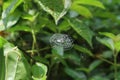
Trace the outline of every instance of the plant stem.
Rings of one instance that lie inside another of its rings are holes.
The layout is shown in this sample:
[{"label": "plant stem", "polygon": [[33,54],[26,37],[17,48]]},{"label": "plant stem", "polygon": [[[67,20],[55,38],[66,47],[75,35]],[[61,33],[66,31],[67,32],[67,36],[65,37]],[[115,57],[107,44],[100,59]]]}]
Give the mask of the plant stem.
[{"label": "plant stem", "polygon": [[114,79],[117,80],[117,52],[115,50],[113,57],[114,55]]},{"label": "plant stem", "polygon": [[26,52],[30,53],[33,52],[37,52],[40,51],[38,52],[43,51],[50,49],[50,47],[47,47],[40,49],[28,50]]},{"label": "plant stem", "polygon": [[32,55],[34,55],[35,46],[37,42],[36,39],[35,33],[33,29],[32,29],[31,33],[32,33],[33,40],[32,47]]},{"label": "plant stem", "polygon": [[95,56],[99,59],[112,65],[114,65],[114,63],[100,56]]},{"label": "plant stem", "polygon": [[[103,61],[108,63],[109,64],[113,65],[114,67],[114,62],[112,62],[100,56],[96,56],[97,58]],[[120,67],[120,64],[116,63],[116,66],[119,67]]]}]

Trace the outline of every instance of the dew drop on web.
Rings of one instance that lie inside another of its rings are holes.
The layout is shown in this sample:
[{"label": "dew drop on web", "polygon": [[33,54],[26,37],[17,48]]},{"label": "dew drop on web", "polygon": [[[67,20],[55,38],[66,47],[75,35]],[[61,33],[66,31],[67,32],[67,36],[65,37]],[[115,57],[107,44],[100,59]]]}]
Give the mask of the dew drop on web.
[{"label": "dew drop on web", "polygon": [[53,47],[59,46],[64,48],[64,50],[67,50],[72,48],[73,46],[73,41],[70,36],[66,35],[68,34],[63,34],[58,33],[54,34],[50,37],[50,45]]}]

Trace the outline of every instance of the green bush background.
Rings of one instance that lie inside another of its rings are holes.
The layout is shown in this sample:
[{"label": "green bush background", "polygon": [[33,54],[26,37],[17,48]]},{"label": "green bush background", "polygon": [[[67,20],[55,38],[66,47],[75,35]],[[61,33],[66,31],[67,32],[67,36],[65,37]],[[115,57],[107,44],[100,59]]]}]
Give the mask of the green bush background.
[{"label": "green bush background", "polygon": [[[4,0],[0,0],[0,58],[0,80],[120,80],[120,66],[119,62],[120,40],[120,13],[119,9],[120,7],[120,0]],[[55,33],[66,34],[72,38],[74,42],[73,48],[66,51],[62,48],[52,48],[49,41],[50,37]]]}]

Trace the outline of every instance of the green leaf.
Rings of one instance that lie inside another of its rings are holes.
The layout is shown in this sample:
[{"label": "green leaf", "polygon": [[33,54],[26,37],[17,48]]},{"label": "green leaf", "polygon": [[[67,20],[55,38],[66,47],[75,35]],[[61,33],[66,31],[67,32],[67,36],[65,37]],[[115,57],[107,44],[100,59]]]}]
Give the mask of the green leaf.
[{"label": "green leaf", "polygon": [[4,47],[3,46],[7,41],[3,38],[0,36],[0,48]]},{"label": "green leaf", "polygon": [[79,71],[83,71],[87,73],[89,73],[90,72],[88,68],[83,68],[85,67],[81,68],[81,67],[76,69]]},{"label": "green leaf", "polygon": [[34,78],[36,77],[32,76],[33,80],[46,80],[46,76],[42,77],[44,78],[38,79],[40,78]]},{"label": "green leaf", "polygon": [[91,63],[93,64],[90,64],[89,69],[89,71],[92,71],[93,70],[101,64],[103,62],[101,60],[97,60]]},{"label": "green leaf", "polygon": [[74,19],[70,19],[72,20],[69,20],[69,23],[74,30],[83,38],[87,41],[90,46],[92,47],[92,38],[94,34],[89,28],[90,27],[85,26],[83,23],[78,20]]},{"label": "green leaf", "polygon": [[38,15],[38,13],[34,15],[26,14],[25,14],[21,17],[24,19],[26,19],[32,22],[35,20]]},{"label": "green leaf", "polygon": [[109,38],[104,38],[102,39],[97,37],[96,39],[101,43],[109,48],[114,51],[114,49],[115,49],[113,40]]},{"label": "green leaf", "polygon": [[5,58],[3,52],[4,52],[2,47],[1,49],[0,47],[0,80],[5,80]]},{"label": "green leaf", "polygon": [[5,6],[3,8],[2,19],[6,17],[10,14],[14,12],[17,7],[24,1],[22,0],[12,0],[12,2],[10,1],[7,2],[7,7],[6,5],[2,5]]},{"label": "green leaf", "polygon": [[116,36],[112,33],[106,32],[99,32],[99,34],[103,35],[110,38],[114,40]]},{"label": "green leaf", "polygon": [[31,32],[31,28],[27,26],[23,25],[17,25],[7,30],[9,32],[22,31]]},{"label": "green leaf", "polygon": [[119,42],[120,40],[120,34],[117,34],[115,38],[114,39],[115,42]]},{"label": "green leaf", "polygon": [[120,41],[119,41],[115,43],[115,48],[118,53],[120,50]]},{"label": "green leaf", "polygon": [[[115,49],[118,53],[120,50],[120,35],[119,33],[116,37],[114,34],[106,32],[100,32],[100,34],[110,38],[108,41],[107,39],[108,42],[106,43],[103,41],[107,46],[108,47],[113,50],[114,50]],[[111,38],[112,43],[110,43],[110,40]],[[109,43],[109,46],[108,44]],[[111,46],[110,47],[110,45],[111,45]],[[113,46],[113,47],[112,48],[112,46]],[[113,48],[114,46],[114,49]]]},{"label": "green leaf", "polygon": [[118,72],[117,77],[118,80],[120,80],[120,74],[119,76],[120,72]]},{"label": "green leaf", "polygon": [[109,48],[114,51],[114,49],[115,49],[113,40],[109,38],[102,38],[102,39],[98,37],[96,39],[101,43]]},{"label": "green leaf", "polygon": [[21,80],[19,79],[24,80],[29,80],[30,79],[30,75],[31,71],[30,70],[30,66],[27,61],[22,54],[22,53],[18,48],[13,46],[12,44],[8,43],[7,42],[4,46],[4,50],[5,62],[5,80],[10,80],[8,79],[13,80]]},{"label": "green leaf", "polygon": [[90,10],[86,8],[86,7],[75,4],[72,4],[71,9],[72,10],[77,12],[81,15],[87,18],[92,17],[92,13],[89,11]]},{"label": "green leaf", "polygon": [[0,80],[5,80],[5,76],[4,78],[5,74],[5,58],[3,52],[3,48],[0,48]]},{"label": "green leaf", "polygon": [[[110,45],[114,46],[115,49],[118,53],[120,50],[120,34],[119,34],[115,36],[114,34],[107,32],[100,32],[100,34],[110,38],[111,40],[112,38],[112,45],[109,41],[109,46],[113,51],[112,47],[110,47]],[[107,44],[107,43],[106,42],[106,44]],[[114,43],[114,44],[113,45],[113,43]]]},{"label": "green leaf", "polygon": [[59,46],[55,46],[54,48],[53,46],[52,53],[55,54],[62,56],[64,55],[64,51],[63,47]]},{"label": "green leaf", "polygon": [[71,0],[36,0],[37,4],[38,2],[39,4],[42,8],[42,9],[50,14],[51,14],[54,19],[56,24],[57,24],[60,19],[66,14],[71,5]]},{"label": "green leaf", "polygon": [[99,9],[99,11],[96,11],[96,13],[94,15],[98,17],[104,18],[108,18],[114,20],[116,19],[116,15],[111,12],[107,11],[103,12],[102,10],[102,13]]},{"label": "green leaf", "polygon": [[47,68],[44,64],[40,63],[37,62],[34,66],[33,64],[32,70],[33,78],[35,80],[46,80]]},{"label": "green leaf", "polygon": [[66,74],[67,74],[76,80],[87,80],[85,74],[81,72],[78,72],[74,70],[69,68],[65,68],[65,70]]},{"label": "green leaf", "polygon": [[62,30],[63,31],[68,31],[70,29],[69,24],[67,20],[64,20],[64,21],[60,23],[58,27],[61,33]]},{"label": "green leaf", "polygon": [[96,75],[94,76],[89,80],[111,80],[106,77],[100,75]]},{"label": "green leaf", "polygon": [[[3,13],[6,13],[1,16],[3,17],[9,15],[7,14],[13,13],[18,6],[24,1],[22,0],[9,0],[6,2],[4,2],[3,7],[3,11],[4,9]],[[5,16],[3,16],[3,15],[4,15]]]},{"label": "green leaf", "polygon": [[4,45],[7,41],[3,38],[0,36],[0,80],[5,80],[5,60],[4,51],[3,47]]},{"label": "green leaf", "polygon": [[[0,26],[2,26],[0,27],[0,31],[4,30],[14,25],[14,24],[16,24],[21,14],[20,13],[19,11],[16,10],[17,7],[23,2],[23,0],[13,0],[12,2],[10,1],[7,2],[7,5],[5,3],[3,8],[3,12],[2,12],[2,19],[0,20]],[[15,10],[16,10],[16,11]]]},{"label": "green leaf", "polygon": [[105,9],[104,5],[98,0],[76,0],[72,3],[77,4],[82,4],[95,6],[100,8]]},{"label": "green leaf", "polygon": [[83,53],[85,53],[89,55],[89,56],[93,56],[92,52],[86,48],[78,45],[74,45],[74,48],[79,51]]},{"label": "green leaf", "polygon": [[5,59],[4,55],[3,46],[6,42],[6,40],[0,36],[0,80],[5,80]]},{"label": "green leaf", "polygon": [[102,56],[104,58],[112,58],[113,54],[113,52],[111,51],[105,51],[99,56]]},{"label": "green leaf", "polygon": [[34,60],[45,64],[49,64],[49,62],[45,57],[39,56],[35,55],[37,56],[33,56],[33,58]]},{"label": "green leaf", "polygon": [[74,52],[70,52],[68,53],[67,53],[64,55],[64,59],[67,59],[78,65],[81,65],[81,59],[79,55]]},{"label": "green leaf", "polygon": [[120,50],[120,34],[119,34],[117,35],[116,35],[115,39],[114,37],[115,48],[118,53]]},{"label": "green leaf", "polygon": [[1,20],[0,21],[0,26],[1,24],[0,31],[2,31],[9,28],[14,25],[16,24],[19,19],[21,14],[19,13],[21,12],[17,11],[15,12],[11,14],[10,14],[6,17]]}]

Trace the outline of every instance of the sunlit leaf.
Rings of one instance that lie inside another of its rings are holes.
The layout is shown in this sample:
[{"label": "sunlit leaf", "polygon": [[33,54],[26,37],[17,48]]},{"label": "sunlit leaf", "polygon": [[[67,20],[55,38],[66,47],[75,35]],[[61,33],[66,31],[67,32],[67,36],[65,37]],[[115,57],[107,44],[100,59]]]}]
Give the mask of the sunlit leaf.
[{"label": "sunlit leaf", "polygon": [[22,31],[31,32],[31,28],[27,26],[21,25],[17,25],[7,30],[9,32]]},{"label": "sunlit leaf", "polygon": [[7,17],[9,14],[13,13],[18,6],[24,1],[22,0],[12,0],[12,2],[10,1],[4,3],[3,8],[2,19]]},{"label": "sunlit leaf", "polygon": [[1,28],[0,26],[0,31],[4,30],[12,26],[17,23],[18,20],[20,16],[21,15],[19,11],[14,12],[19,5],[24,1],[22,0],[14,0],[12,1],[13,2],[9,1],[5,3],[4,3],[2,15],[2,19],[0,20],[0,24]]},{"label": "sunlit leaf", "polygon": [[30,79],[30,75],[31,71],[30,70],[30,66],[27,61],[24,57],[22,53],[18,48],[13,46],[12,44],[8,43],[7,42],[4,46],[4,50],[5,62],[5,80],[18,80],[22,79],[25,80],[29,80]]},{"label": "sunlit leaf", "polygon": [[17,11],[14,13],[10,14],[6,17],[1,20],[0,21],[0,25],[3,25],[0,27],[0,31],[4,30],[9,28],[15,24],[16,24],[19,19],[21,14],[20,15],[19,10],[17,13]]},{"label": "sunlit leaf", "polygon": [[71,0],[36,0],[37,4],[38,2],[39,4],[42,8],[44,10],[53,16],[54,19],[56,23],[57,24],[60,19],[66,14],[68,10],[71,5]]},{"label": "sunlit leaf", "polygon": [[6,40],[1,37],[0,38],[0,80],[5,80],[5,59],[3,47],[6,42]]},{"label": "sunlit leaf", "polygon": [[120,50],[120,34],[116,35],[113,39],[115,48],[118,53]]},{"label": "sunlit leaf", "polygon": [[[13,13],[18,6],[24,1],[22,0],[9,0],[5,2],[4,1],[3,7],[3,11],[4,9],[2,16],[3,17],[7,16],[8,14]],[[5,13],[5,14],[4,15],[4,13]]]},{"label": "sunlit leaf", "polygon": [[32,22],[35,20],[38,15],[38,13],[34,15],[27,14],[22,16],[22,18],[28,20]]},{"label": "sunlit leaf", "polygon": [[100,8],[105,9],[104,5],[98,0],[76,0],[72,3],[77,4],[82,4],[95,6]]},{"label": "sunlit leaf", "polygon": [[115,35],[113,33],[105,32],[99,32],[99,34],[103,35],[110,38],[114,40],[115,39]]},{"label": "sunlit leaf", "polygon": [[7,41],[3,38],[0,36],[0,48],[4,47],[3,46]]},{"label": "sunlit leaf", "polygon": [[92,15],[92,14],[89,10],[89,9],[83,6],[78,5],[74,4],[72,4],[71,9],[72,10],[77,12],[81,15],[88,18],[93,16]]},{"label": "sunlit leaf", "polygon": [[120,41],[116,42],[115,43],[115,48],[118,53],[120,50]]}]

